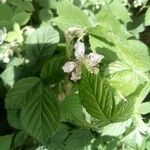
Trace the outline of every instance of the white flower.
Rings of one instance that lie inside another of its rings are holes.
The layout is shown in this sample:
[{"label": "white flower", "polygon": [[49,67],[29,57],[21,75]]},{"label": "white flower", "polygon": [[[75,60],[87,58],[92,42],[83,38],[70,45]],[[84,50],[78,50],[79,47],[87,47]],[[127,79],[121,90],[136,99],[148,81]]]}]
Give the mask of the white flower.
[{"label": "white flower", "polygon": [[5,57],[4,59],[3,57],[3,62],[5,63],[9,63],[10,62],[10,58],[9,57]]},{"label": "white flower", "polygon": [[84,58],[85,48],[85,46],[83,42],[79,41],[78,40],[74,46],[75,50],[75,57],[78,59]]},{"label": "white flower", "polygon": [[87,60],[90,66],[94,66],[99,65],[97,64],[101,62],[101,61],[104,57],[105,56],[95,53],[90,53],[87,58]]},{"label": "white flower", "polygon": [[66,62],[62,68],[65,73],[71,73],[74,69],[76,67],[76,63],[71,61],[67,61],[69,62]]},{"label": "white flower", "polygon": [[134,3],[134,7],[142,6],[143,2],[143,0],[134,0],[133,5]]}]

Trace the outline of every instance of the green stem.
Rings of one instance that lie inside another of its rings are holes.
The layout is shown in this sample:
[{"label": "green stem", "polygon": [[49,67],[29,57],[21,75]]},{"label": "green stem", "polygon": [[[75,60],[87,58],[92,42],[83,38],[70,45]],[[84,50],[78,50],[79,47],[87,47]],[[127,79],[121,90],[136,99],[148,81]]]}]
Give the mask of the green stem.
[{"label": "green stem", "polygon": [[67,40],[66,51],[66,55],[69,60],[72,54],[73,48],[73,43],[70,39],[68,42]]}]

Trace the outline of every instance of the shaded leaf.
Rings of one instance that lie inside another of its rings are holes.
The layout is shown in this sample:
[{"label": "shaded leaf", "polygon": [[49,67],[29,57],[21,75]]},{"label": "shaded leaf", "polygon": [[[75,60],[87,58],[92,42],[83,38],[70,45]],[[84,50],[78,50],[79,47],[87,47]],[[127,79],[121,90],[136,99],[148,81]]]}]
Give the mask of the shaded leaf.
[{"label": "shaded leaf", "polygon": [[12,136],[14,135],[7,135],[3,136],[0,136],[0,149],[3,150],[10,150],[12,140]]},{"label": "shaded leaf", "polygon": [[20,109],[24,104],[27,99],[28,92],[29,93],[30,93],[32,89],[36,87],[40,82],[40,79],[35,77],[28,77],[30,78],[25,78],[17,82],[11,90],[10,88],[10,90],[7,94],[5,101],[5,107],[7,108],[16,109]]},{"label": "shaded leaf", "polygon": [[45,63],[44,68],[43,66],[41,73],[41,77],[45,80],[43,81],[50,82],[52,84],[57,82],[61,80],[63,78],[64,74],[63,69],[62,71],[62,67],[65,61],[65,56],[63,55],[60,55],[56,56],[52,58]]},{"label": "shaded leaf", "polygon": [[60,114],[58,105],[58,101],[53,92],[50,88],[46,86],[42,83],[40,82],[37,86],[32,88],[30,92],[29,91],[27,95],[28,99],[25,103],[23,108],[22,106],[21,114],[20,119],[21,117],[21,123],[24,130],[30,135],[39,141],[43,143],[47,141],[50,136],[55,133],[60,124]]}]

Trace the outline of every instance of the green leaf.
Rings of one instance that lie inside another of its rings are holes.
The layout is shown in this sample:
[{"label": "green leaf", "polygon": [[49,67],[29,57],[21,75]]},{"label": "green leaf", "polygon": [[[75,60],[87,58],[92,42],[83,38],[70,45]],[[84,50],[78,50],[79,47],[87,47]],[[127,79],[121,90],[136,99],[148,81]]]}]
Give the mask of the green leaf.
[{"label": "green leaf", "polygon": [[22,127],[29,135],[33,137],[39,141],[43,143],[47,141],[50,136],[55,133],[60,124],[60,114],[58,105],[58,101],[53,92],[50,88],[46,86],[42,83],[40,82],[36,87],[32,87],[31,91],[27,93],[26,97],[28,98],[22,108],[21,113],[21,117],[20,115]]},{"label": "green leaf", "polygon": [[[98,23],[100,24],[100,28],[106,28],[108,33],[105,34],[111,34],[112,31],[113,33],[121,38],[121,37],[126,39],[132,36],[127,30],[125,27],[125,26],[122,25],[113,14],[110,8],[109,7],[106,7],[102,8],[96,16]],[[97,27],[98,29],[99,27],[99,26]]]},{"label": "green leaf", "polygon": [[99,27],[89,28],[88,33],[95,36],[101,37],[105,40],[109,42],[110,42],[115,45],[117,51],[118,56],[120,59],[131,67],[135,73],[140,74],[138,73],[139,71],[141,75],[142,73],[150,70],[150,58],[148,50],[148,47],[143,43],[137,40],[126,40],[122,37],[117,35],[111,31],[109,31],[106,27],[102,27],[98,26]]},{"label": "green leaf", "polygon": [[24,11],[20,11],[22,12],[16,12],[11,19],[12,24],[13,23],[17,23],[22,26],[23,25],[24,25],[30,20],[31,14],[32,13],[28,13]]},{"label": "green leaf", "polygon": [[14,57],[11,61],[7,66],[5,70],[1,73],[0,77],[1,77],[5,85],[5,86],[12,87],[14,84],[17,78],[18,73],[19,74],[16,70],[16,67],[20,66],[24,61],[24,59],[22,58]]},{"label": "green leaf", "polygon": [[25,78],[16,83],[12,89],[10,89],[10,90],[7,94],[5,101],[5,106],[6,108],[15,109],[20,109],[24,104],[26,100],[27,102],[27,98],[28,92],[29,94],[32,90],[34,88],[40,83],[40,79],[35,77],[31,77],[29,78]]},{"label": "green leaf", "polygon": [[9,123],[9,125],[16,129],[21,129],[21,123],[19,113],[21,112],[19,110],[7,109],[7,119]]},{"label": "green leaf", "polygon": [[150,113],[150,102],[145,102],[141,104],[138,110],[140,111],[137,111],[141,114],[145,115],[146,114]]},{"label": "green leaf", "polygon": [[116,61],[114,62],[109,64],[109,68],[107,69],[110,71],[108,71],[110,75],[109,74],[109,78],[108,78],[111,85],[113,87],[118,91],[121,95],[126,97],[127,96],[133,92],[135,91],[139,84],[139,80],[138,75],[134,72],[133,71],[126,63],[120,61]]},{"label": "green leaf", "polygon": [[93,137],[90,131],[91,130],[85,129],[77,129],[79,130],[74,130],[67,140],[66,143],[67,143],[66,146],[66,150],[71,150],[69,149],[76,150],[78,150],[76,149],[80,150],[82,149],[86,146],[90,144],[90,140],[91,141]]},{"label": "green leaf", "polygon": [[99,120],[100,127],[114,122],[126,121],[125,120],[129,119],[133,112],[134,108],[135,101],[130,99],[127,101],[121,100],[117,105],[115,104],[114,91],[107,81],[105,79],[101,78],[99,74],[98,75],[89,73],[84,67],[82,75],[82,79],[79,88],[79,96],[83,105],[86,109],[89,114],[93,117]]},{"label": "green leaf", "polygon": [[124,43],[118,43],[117,41],[116,45],[120,51],[120,59],[121,57],[122,61],[124,61],[130,66],[134,69],[134,71],[138,70],[143,71],[145,72],[150,70],[150,58],[148,50],[148,47],[143,43],[139,41],[135,40],[129,40]]},{"label": "green leaf", "polygon": [[12,8],[8,5],[4,4],[6,5],[0,5],[0,20],[2,20],[9,21],[11,18],[13,14],[13,12]]},{"label": "green leaf", "polygon": [[8,31],[7,36],[5,40],[7,42],[12,42],[16,40],[18,36],[16,32],[14,31],[10,32],[9,33]]},{"label": "green leaf", "polygon": [[39,0],[33,0],[38,3],[40,7],[48,8],[55,9],[56,9],[57,3],[57,1],[55,0],[41,0],[43,1]]},{"label": "green leaf", "polygon": [[133,94],[132,96],[134,96],[137,102],[138,103],[142,103],[148,94],[149,94],[150,90],[150,83],[142,83],[144,84],[139,85],[137,89]]},{"label": "green leaf", "polygon": [[126,97],[127,96],[136,90],[137,86],[139,85],[139,81],[138,77],[133,71],[129,70],[121,70],[123,71],[119,71],[114,73],[110,75],[109,79],[111,86],[115,88],[117,90],[124,96]]},{"label": "green leaf", "polygon": [[10,150],[12,140],[12,136],[14,135],[7,135],[3,136],[0,136],[0,149],[3,150]]},{"label": "green leaf", "polygon": [[50,141],[48,145],[48,150],[53,150],[60,149],[63,144],[64,144],[64,140],[68,137],[69,133],[68,129],[69,131],[69,127],[65,126],[66,125],[61,125],[59,129],[57,130],[56,134],[53,135],[50,139]]},{"label": "green leaf", "polygon": [[114,110],[113,110],[115,105],[115,101],[112,88],[110,86],[107,81],[103,79],[98,75],[92,74],[88,72],[88,71],[84,69],[84,71],[82,74],[82,78],[79,89],[79,96],[83,105],[86,109],[89,114],[93,117],[100,120],[102,125],[105,125],[110,123],[111,121],[112,123],[111,116],[112,114]]},{"label": "green leaf", "polygon": [[20,8],[20,9],[31,12],[34,11],[34,8],[31,2],[27,1],[19,0],[7,0],[9,4],[13,5]]},{"label": "green leaf", "polygon": [[50,82],[52,84],[58,82],[63,78],[64,74],[63,69],[62,71],[62,67],[63,65],[65,60],[65,56],[63,55],[59,55],[57,56],[56,56],[52,58],[46,63],[45,62],[44,68],[43,66],[41,73],[41,77],[45,80],[43,81]]},{"label": "green leaf", "polygon": [[111,13],[115,15],[118,20],[119,20],[119,19],[125,23],[129,23],[127,22],[131,21],[131,19],[129,15],[129,13],[127,9],[123,4],[121,1],[114,1],[107,6],[105,7],[109,7],[111,11]]},{"label": "green leaf", "polygon": [[110,43],[102,38],[96,36],[90,35],[89,36],[89,40],[92,51],[96,51],[97,53],[101,53],[100,54],[105,56],[105,57],[104,61],[109,62],[109,63],[115,61],[117,59],[117,55],[116,51],[117,51],[115,47]]},{"label": "green leaf", "polygon": [[145,14],[145,26],[149,26],[150,24],[150,8],[148,8]]},{"label": "green leaf", "polygon": [[24,144],[24,143],[28,136],[24,131],[19,131],[16,135],[14,139],[14,146],[15,148],[19,147]]},{"label": "green leaf", "polygon": [[91,24],[88,18],[83,12],[81,9],[68,2],[63,2],[59,3],[57,10],[58,8],[58,17],[54,20],[57,25],[63,30],[64,30],[70,27],[79,27],[83,28],[86,27],[91,26]]},{"label": "green leaf", "polygon": [[130,126],[132,122],[132,120],[130,119],[124,122],[115,123],[105,126],[102,130],[102,135],[116,136],[117,137],[124,133],[126,130],[126,128]]},{"label": "green leaf", "polygon": [[27,58],[30,59],[31,62],[36,64],[52,55],[56,47],[56,45],[59,41],[59,34],[53,27],[49,25],[44,25],[46,26],[42,26],[36,30],[27,38],[27,43],[26,41],[27,46],[26,48]]},{"label": "green leaf", "polygon": [[41,21],[45,21],[46,22],[53,18],[53,14],[51,10],[46,8],[42,8],[44,9],[41,9],[39,13],[39,17]]},{"label": "green leaf", "polygon": [[77,92],[77,89],[75,88],[73,88],[70,93],[71,94],[67,95],[63,101],[60,106],[61,110],[61,113],[63,117],[63,119],[71,121],[77,121],[76,118],[80,120],[83,120],[83,116],[81,103],[78,95],[76,92]]}]

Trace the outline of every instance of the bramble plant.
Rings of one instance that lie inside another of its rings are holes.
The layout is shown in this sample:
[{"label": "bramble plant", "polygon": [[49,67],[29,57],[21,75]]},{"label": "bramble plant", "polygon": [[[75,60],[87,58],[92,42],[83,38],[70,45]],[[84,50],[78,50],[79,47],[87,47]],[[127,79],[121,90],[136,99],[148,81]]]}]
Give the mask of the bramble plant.
[{"label": "bramble plant", "polygon": [[149,28],[150,24],[150,2],[147,0],[136,0],[132,1],[124,0],[0,0],[0,109],[1,113],[0,126],[0,150],[150,150],[150,103],[149,99],[150,83],[150,62],[149,49],[150,43],[148,39],[142,39],[144,33],[150,32]]}]

